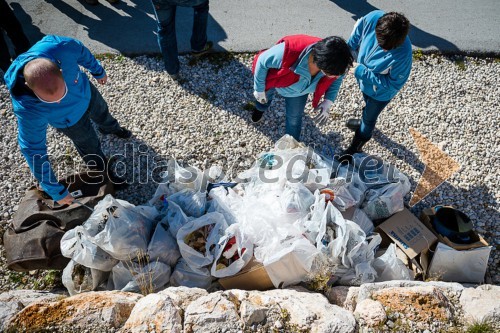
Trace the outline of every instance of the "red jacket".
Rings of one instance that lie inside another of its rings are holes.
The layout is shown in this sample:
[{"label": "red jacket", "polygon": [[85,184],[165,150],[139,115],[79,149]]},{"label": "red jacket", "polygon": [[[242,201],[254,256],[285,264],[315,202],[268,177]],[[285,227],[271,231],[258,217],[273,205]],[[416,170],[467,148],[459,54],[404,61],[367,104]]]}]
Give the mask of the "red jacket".
[{"label": "red jacket", "polygon": [[[290,69],[297,61],[300,55],[305,48],[321,40],[321,38],[305,35],[291,35],[282,38],[275,44],[285,43],[283,58],[281,68],[277,69],[272,68],[268,70],[268,73],[266,79],[266,91],[272,88],[280,88],[287,87],[299,81],[300,76]],[[314,93],[312,104],[313,108],[317,107],[321,98],[326,92],[331,85],[337,78],[337,77],[332,78],[325,76],[319,80]],[[258,58],[265,50],[261,50],[254,58],[252,66],[252,73],[254,74]]]}]

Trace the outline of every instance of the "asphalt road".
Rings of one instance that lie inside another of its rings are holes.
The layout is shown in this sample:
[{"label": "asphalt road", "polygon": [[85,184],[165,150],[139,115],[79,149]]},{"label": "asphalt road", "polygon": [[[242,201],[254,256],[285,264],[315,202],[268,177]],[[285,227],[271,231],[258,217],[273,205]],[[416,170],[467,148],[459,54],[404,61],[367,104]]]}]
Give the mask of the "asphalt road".
[{"label": "asphalt road", "polygon": [[[500,1],[496,0],[414,0],[410,1],[382,0],[302,0],[213,0],[210,4],[208,35],[219,51],[254,51],[269,47],[284,35],[302,33],[320,36],[339,35],[346,38],[350,35],[353,25],[358,18],[375,9],[403,12],[413,24],[410,35],[414,48],[454,53],[465,52],[500,54]],[[36,41],[46,34],[66,35],[79,39],[95,53],[118,52],[128,55],[159,52],[155,33],[156,27],[151,2],[147,0],[123,0],[114,6],[103,0],[96,6],[89,6],[82,0],[18,0],[9,2],[31,41]],[[177,32],[180,51],[190,51],[189,42],[192,23],[192,8],[179,8],[177,14]]]}]

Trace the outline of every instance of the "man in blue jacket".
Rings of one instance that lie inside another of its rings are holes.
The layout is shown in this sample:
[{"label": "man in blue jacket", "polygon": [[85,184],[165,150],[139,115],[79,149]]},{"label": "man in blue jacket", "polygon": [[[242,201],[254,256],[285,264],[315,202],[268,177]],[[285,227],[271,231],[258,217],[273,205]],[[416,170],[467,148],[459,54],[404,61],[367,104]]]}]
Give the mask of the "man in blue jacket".
[{"label": "man in blue jacket", "polygon": [[362,92],[365,103],[361,119],[349,119],[345,125],[356,133],[350,145],[343,153],[343,157],[347,158],[355,153],[361,152],[364,144],[370,140],[378,117],[381,112],[390,101],[404,85],[409,77],[412,65],[412,48],[408,33],[410,24],[407,18],[401,14],[393,12],[385,13],[380,10],[375,10],[358,20],[347,43],[356,57],[358,65],[354,69],[354,75]]},{"label": "man in blue jacket", "polygon": [[[69,204],[74,200],[64,186],[57,181],[47,156],[46,133],[49,124],[69,137],[75,145],[79,153],[90,168],[107,172],[107,159],[101,149],[99,140],[90,120],[97,124],[100,132],[104,134],[114,134],[121,138],[130,138],[131,132],[119,125],[109,112],[107,104],[97,89],[80,69],[79,65],[87,69],[100,84],[105,84],[107,80],[106,72],[101,65],[84,45],[79,41],[71,38],[48,35],[24,53],[18,56],[8,69],[4,77],[10,92],[14,112],[18,120],[18,140],[22,154],[24,155],[32,172],[44,191],[60,204]],[[109,174],[110,180],[117,181],[119,178]]]}]

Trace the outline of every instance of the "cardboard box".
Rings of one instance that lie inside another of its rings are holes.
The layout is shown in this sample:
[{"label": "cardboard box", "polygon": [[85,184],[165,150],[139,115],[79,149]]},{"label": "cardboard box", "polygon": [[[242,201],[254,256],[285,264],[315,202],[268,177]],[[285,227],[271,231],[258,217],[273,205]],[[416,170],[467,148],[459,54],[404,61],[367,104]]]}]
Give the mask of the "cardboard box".
[{"label": "cardboard box", "polygon": [[437,278],[443,281],[467,283],[483,283],[488,264],[489,257],[492,247],[490,246],[468,249],[470,250],[458,250],[439,242],[429,263],[428,257],[424,262],[429,265],[427,272],[428,277],[433,278]]},{"label": "cardboard box", "polygon": [[[437,237],[414,215],[406,208],[404,210],[395,214],[378,226],[376,230],[380,232],[381,231],[388,237],[411,259],[413,259],[424,250],[429,248],[437,241]],[[383,234],[381,238],[385,238]]]},{"label": "cardboard box", "polygon": [[437,237],[440,242],[456,250],[469,250],[474,248],[478,248],[485,247],[489,245],[480,235],[474,232],[471,233],[472,243],[468,244],[460,244],[452,242],[448,238],[437,233],[434,229],[431,221],[432,217],[435,213],[434,208],[430,208],[423,210],[420,216],[420,219],[428,229],[432,231]]},{"label": "cardboard box", "polygon": [[224,289],[231,289],[254,290],[268,290],[274,288],[274,286],[262,263],[258,262],[253,258],[239,273],[233,276],[223,278],[219,279],[219,283],[221,284]]}]

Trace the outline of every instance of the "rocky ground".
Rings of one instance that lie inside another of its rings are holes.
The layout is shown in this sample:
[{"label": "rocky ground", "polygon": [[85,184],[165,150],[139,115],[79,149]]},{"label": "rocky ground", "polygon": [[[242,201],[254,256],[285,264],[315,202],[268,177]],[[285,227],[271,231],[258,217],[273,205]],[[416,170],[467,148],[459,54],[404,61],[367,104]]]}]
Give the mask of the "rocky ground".
[{"label": "rocky ground", "polygon": [[[284,133],[284,100],[278,96],[260,124],[251,124],[248,102],[252,100],[251,54],[220,54],[197,61],[187,56],[181,58],[183,79],[176,83],[166,74],[159,58],[142,56],[130,59],[122,56],[106,57],[102,60],[109,77],[108,85],[99,87],[117,120],[135,133],[130,141],[108,136],[102,138],[105,154],[125,154],[119,167],[132,185],[116,195],[137,205],[143,203],[154,194],[158,172],[167,158],[172,157],[202,168],[217,164],[231,177],[248,166],[259,152],[269,149]],[[408,129],[415,128],[461,164],[461,170],[411,210],[417,214],[424,208],[438,204],[454,205],[471,217],[477,230],[493,247],[489,267],[493,283],[500,284],[500,213],[500,175],[498,171],[500,147],[500,116],[498,112],[500,97],[500,63],[498,59],[452,58],[433,55],[427,56],[416,53],[412,75],[404,88],[388,106],[380,118],[373,140],[366,146],[366,150],[392,162],[410,177],[413,192],[425,167]],[[17,128],[6,86],[0,83],[0,126],[2,171],[0,175],[0,222],[2,234],[16,210],[25,190],[33,182],[30,173],[17,145]],[[352,135],[344,126],[345,120],[361,113],[362,97],[353,77],[348,75],[331,112],[331,118],[327,125],[318,128],[312,121],[311,105],[307,106],[302,137],[304,142],[320,151],[329,151],[330,146],[336,154],[348,144]],[[13,273],[5,268],[3,248],[0,244],[0,291],[22,288],[45,289],[57,284],[58,274],[54,272]],[[69,139],[49,128],[47,139],[49,151],[61,174],[81,167],[81,161]]]}]

